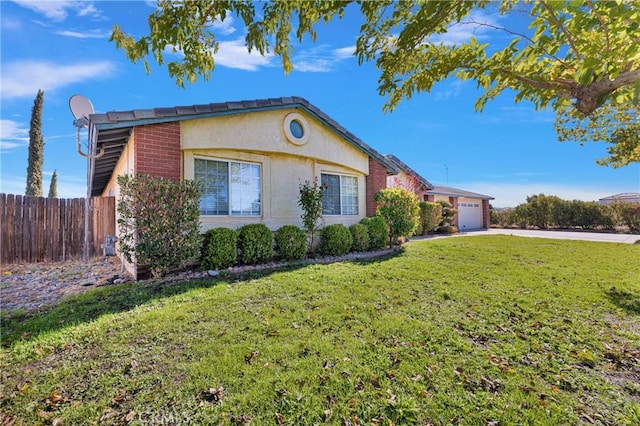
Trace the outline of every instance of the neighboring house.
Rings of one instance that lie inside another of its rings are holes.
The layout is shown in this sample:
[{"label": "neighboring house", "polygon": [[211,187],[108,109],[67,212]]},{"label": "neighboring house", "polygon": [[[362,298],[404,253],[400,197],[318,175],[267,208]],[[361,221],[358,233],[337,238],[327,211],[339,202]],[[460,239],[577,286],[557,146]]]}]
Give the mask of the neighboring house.
[{"label": "neighboring house", "polygon": [[621,193],[602,198],[598,200],[598,204],[608,204],[621,202],[626,203],[640,203],[640,193]]},{"label": "neighboring house", "polygon": [[484,229],[490,228],[490,202],[494,197],[450,187],[442,186],[435,186],[427,195],[427,201],[437,201],[442,200],[450,202],[457,211],[454,225],[461,231]]},{"label": "neighboring house", "polygon": [[336,223],[350,225],[376,213],[374,193],[387,186],[387,176],[400,172],[395,165],[302,97],[281,98],[93,114],[90,118],[90,138],[98,149],[104,149],[106,155],[95,159],[91,166],[90,185],[92,196],[110,195],[119,196],[118,175],[140,173],[177,180],[192,179],[203,181],[204,189],[200,202],[201,231],[216,227],[236,228],[249,223],[263,223],[273,230],[288,224],[301,225],[301,210],[298,204],[299,186],[306,181],[316,180],[326,186],[322,220],[325,225]]},{"label": "neighboring house", "polygon": [[403,162],[393,155],[388,154],[384,157],[401,171],[396,175],[387,177],[387,186],[391,188],[396,187],[402,187],[416,194],[420,201],[449,201],[458,212],[454,224],[460,231],[490,228],[490,211],[489,200],[495,199],[489,196],[462,190],[455,188],[433,185]]}]

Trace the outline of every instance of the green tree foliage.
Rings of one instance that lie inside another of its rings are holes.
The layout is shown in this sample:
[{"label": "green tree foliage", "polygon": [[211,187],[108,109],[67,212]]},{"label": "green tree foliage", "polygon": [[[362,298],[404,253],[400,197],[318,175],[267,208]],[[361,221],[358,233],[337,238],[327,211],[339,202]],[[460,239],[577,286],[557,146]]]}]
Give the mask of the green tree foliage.
[{"label": "green tree foliage", "polygon": [[[476,102],[476,110],[482,110],[486,103],[505,91],[514,93],[515,101],[528,100],[538,109],[551,107],[562,116],[568,109],[589,117],[605,103],[616,109],[637,101],[640,88],[640,2],[568,1],[540,1],[525,3],[508,0],[489,2],[484,0],[462,1],[381,0],[377,1],[269,1],[258,3],[248,0],[212,2],[208,0],[181,2],[159,0],[157,10],[148,17],[149,33],[137,39],[115,25],[110,39],[134,62],[142,61],[149,72],[148,56],[152,56],[158,64],[164,65],[167,53],[181,53],[179,59],[167,61],[168,72],[180,86],[195,82],[200,74],[206,81],[214,68],[218,44],[212,24],[234,16],[241,19],[246,28],[245,43],[249,51],[280,56],[286,73],[292,70],[293,37],[301,42],[306,35],[316,41],[315,24],[342,17],[347,13],[358,13],[364,18],[354,52],[360,63],[373,60],[380,71],[378,92],[388,97],[385,110],[393,110],[401,101],[421,92],[429,92],[435,84],[449,78],[475,81],[483,92]],[[463,28],[480,29],[506,36],[504,45],[480,43],[475,37],[450,43],[443,41],[443,35]],[[528,21],[528,29],[502,27],[499,19],[482,19],[482,16],[513,16],[519,22]],[[607,141],[617,145],[621,136],[609,134]],[[618,160],[614,153],[611,164],[627,161],[624,155]],[[623,147],[617,154],[628,151]]]},{"label": "green tree foliage", "polygon": [[316,177],[312,183],[306,180],[304,184],[300,185],[299,192],[298,204],[302,209],[303,211],[301,216],[304,230],[306,231],[309,237],[309,251],[313,253],[314,247],[314,236],[319,227],[319,222],[322,215],[322,203],[324,191],[323,187],[318,185]]},{"label": "green tree foliage", "polygon": [[42,113],[44,92],[39,90],[34,101],[31,117],[29,135],[29,147],[26,190],[25,195],[43,197],[43,156],[44,142],[42,134]]},{"label": "green tree foliage", "polygon": [[186,261],[197,257],[200,249],[199,220],[199,188],[196,182],[190,181],[177,182],[172,180],[144,175],[126,175],[118,177],[121,194],[118,204],[119,248],[129,263],[135,261],[140,265],[148,266],[154,278],[163,276],[173,268],[183,267]]},{"label": "green tree foliage", "polygon": [[391,247],[398,237],[412,235],[418,224],[419,211],[418,200],[415,194],[403,188],[388,188],[378,191],[375,195],[375,200],[377,204],[377,214],[381,216],[385,221],[388,227],[388,243]]},{"label": "green tree foliage", "polygon": [[438,203],[434,202],[428,202],[424,201],[419,203],[419,228],[418,232],[422,235],[427,235],[431,231],[432,231],[440,224],[442,216],[442,205]]},{"label": "green tree foliage", "polygon": [[48,198],[56,198],[58,197],[57,186],[57,170],[54,170],[51,180],[49,188]]},{"label": "green tree foliage", "polygon": [[558,197],[554,196],[549,196],[542,194],[527,196],[526,210],[529,223],[541,229],[546,229],[553,225],[553,214],[554,206],[562,200]]},{"label": "green tree foliage", "polygon": [[576,110],[566,109],[564,113],[557,115],[555,126],[560,141],[572,141],[577,142],[581,145],[592,141],[597,142],[604,142],[608,144],[607,149],[609,156],[596,160],[598,164],[618,168],[634,162],[640,162],[640,106],[636,103],[630,103],[621,107],[617,107],[608,102],[588,117]]}]

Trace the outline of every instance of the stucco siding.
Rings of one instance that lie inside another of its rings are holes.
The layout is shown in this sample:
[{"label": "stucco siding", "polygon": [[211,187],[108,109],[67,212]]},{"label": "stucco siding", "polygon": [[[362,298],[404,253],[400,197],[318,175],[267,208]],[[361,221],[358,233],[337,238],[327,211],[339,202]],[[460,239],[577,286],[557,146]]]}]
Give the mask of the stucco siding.
[{"label": "stucco siding", "polygon": [[321,173],[331,173],[358,177],[358,215],[347,215],[323,216],[322,224],[342,223],[346,225],[356,223],[365,216],[365,176],[361,173],[345,167],[319,162],[312,159],[278,153],[260,154],[238,150],[218,149],[200,149],[183,152],[185,179],[193,179],[195,174],[194,167],[194,160],[198,158],[215,160],[248,162],[261,165],[261,215],[248,217],[222,216],[200,216],[202,232],[217,227],[226,227],[234,229],[248,223],[263,223],[271,229],[276,230],[282,226],[291,224],[302,227],[301,215],[302,211],[298,204],[299,186],[306,181],[312,182],[315,176],[320,183]]},{"label": "stucco siding", "polygon": [[[296,157],[304,157],[328,163],[339,164],[364,174],[368,174],[368,156],[347,142],[303,111],[295,109],[254,112],[243,114],[181,121],[181,146],[183,150],[196,150],[213,148],[270,153],[287,154]],[[298,145],[289,141],[286,136],[284,128],[285,117],[293,112],[303,116],[309,128],[309,137],[305,144]]]}]

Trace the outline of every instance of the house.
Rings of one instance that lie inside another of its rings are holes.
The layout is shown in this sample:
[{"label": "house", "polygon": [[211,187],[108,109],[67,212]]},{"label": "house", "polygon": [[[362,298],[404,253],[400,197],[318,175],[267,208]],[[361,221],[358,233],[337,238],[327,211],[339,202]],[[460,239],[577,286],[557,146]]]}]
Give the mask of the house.
[{"label": "house", "polygon": [[315,179],[327,187],[323,204],[323,225],[341,223],[348,226],[376,213],[374,194],[387,185],[387,176],[398,174],[398,168],[379,153],[306,100],[298,96],[268,99],[91,114],[89,136],[96,149],[106,153],[90,163],[90,188],[93,196],[111,195],[119,197],[117,176],[136,173],[152,175],[176,180],[193,179],[202,181],[205,187],[200,201],[201,231],[216,227],[236,228],[249,223],[263,223],[273,230],[288,224],[301,225],[301,210],[297,203],[300,184]]},{"label": "house", "polygon": [[459,212],[456,216],[454,225],[461,231],[483,229],[490,228],[490,209],[489,202],[493,197],[455,188],[442,186],[435,186],[393,155],[388,154],[384,157],[401,171],[396,175],[387,177],[387,187],[402,187],[416,194],[421,201],[448,201]]},{"label": "house", "polygon": [[599,204],[623,203],[640,203],[640,193],[621,193],[613,195],[607,197],[601,198],[598,201]]}]

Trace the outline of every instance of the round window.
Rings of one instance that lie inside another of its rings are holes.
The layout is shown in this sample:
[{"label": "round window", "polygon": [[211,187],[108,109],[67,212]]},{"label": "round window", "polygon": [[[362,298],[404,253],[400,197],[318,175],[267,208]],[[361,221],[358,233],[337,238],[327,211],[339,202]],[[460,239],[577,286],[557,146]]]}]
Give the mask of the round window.
[{"label": "round window", "polygon": [[285,116],[283,124],[283,128],[286,139],[291,143],[298,146],[306,144],[309,140],[310,134],[310,128],[308,122],[302,114],[293,111]]},{"label": "round window", "polygon": [[301,139],[304,135],[304,129],[300,121],[296,119],[292,120],[291,121],[289,127],[292,135],[296,138]]}]

